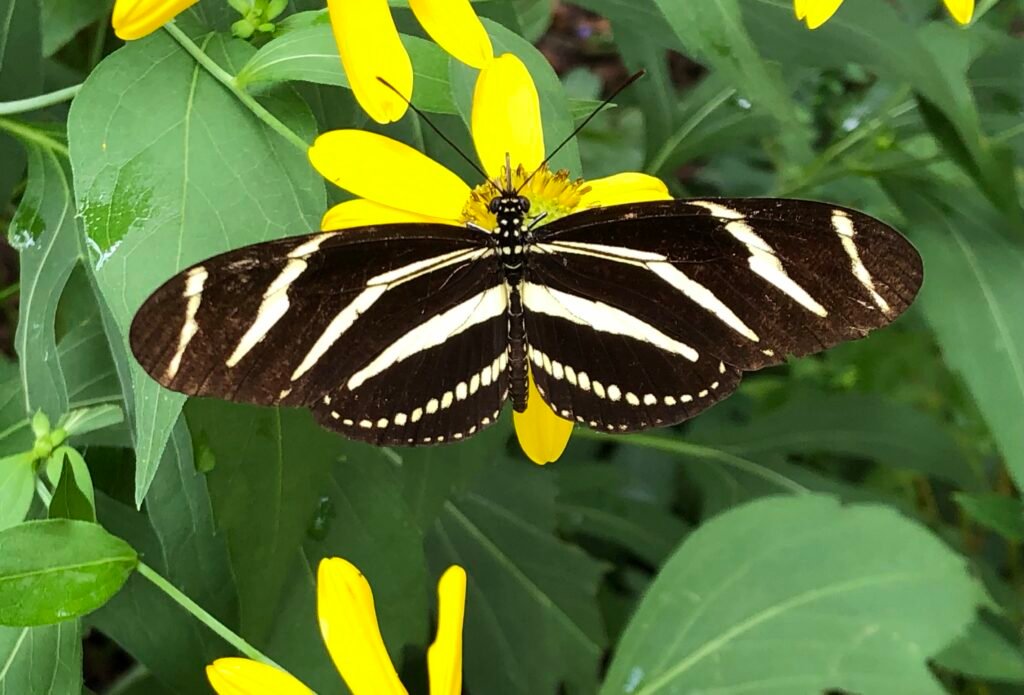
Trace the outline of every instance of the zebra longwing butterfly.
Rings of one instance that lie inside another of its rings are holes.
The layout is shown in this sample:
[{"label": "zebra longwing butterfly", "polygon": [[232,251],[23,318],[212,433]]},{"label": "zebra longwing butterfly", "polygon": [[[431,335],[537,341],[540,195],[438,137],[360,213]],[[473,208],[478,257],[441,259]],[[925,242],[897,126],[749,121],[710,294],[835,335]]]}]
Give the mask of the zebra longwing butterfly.
[{"label": "zebra longwing butterfly", "polygon": [[527,368],[531,370],[542,398],[561,416],[599,431],[623,433],[673,424],[692,417],[734,391],[743,372],[781,363],[786,357],[816,352],[890,323],[910,305],[922,282],[922,261],[913,247],[892,228],[862,213],[824,203],[783,199],[718,199],[645,202],[584,210],[542,225],[529,217],[529,202],[508,186],[490,203],[498,223],[495,231],[425,223],[388,224],[300,236],[252,245],[205,260],[170,279],[145,302],[131,325],[130,342],[138,361],[153,378],[174,391],[249,403],[309,407],[323,426],[374,444],[418,445],[448,442],[468,437],[494,423],[507,399],[521,412],[527,402]]}]

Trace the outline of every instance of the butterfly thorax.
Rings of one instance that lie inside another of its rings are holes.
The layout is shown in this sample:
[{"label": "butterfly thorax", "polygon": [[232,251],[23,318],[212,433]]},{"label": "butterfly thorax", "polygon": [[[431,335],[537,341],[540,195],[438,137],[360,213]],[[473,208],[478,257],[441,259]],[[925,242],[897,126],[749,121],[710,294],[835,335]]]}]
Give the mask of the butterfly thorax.
[{"label": "butterfly thorax", "polygon": [[524,313],[521,294],[521,284],[525,272],[528,223],[526,215],[529,209],[529,200],[514,193],[506,192],[491,201],[489,207],[496,217],[497,225],[493,232],[497,238],[497,249],[509,294],[508,312],[509,374],[509,390],[514,409],[520,413],[526,409],[528,391],[527,340]]}]

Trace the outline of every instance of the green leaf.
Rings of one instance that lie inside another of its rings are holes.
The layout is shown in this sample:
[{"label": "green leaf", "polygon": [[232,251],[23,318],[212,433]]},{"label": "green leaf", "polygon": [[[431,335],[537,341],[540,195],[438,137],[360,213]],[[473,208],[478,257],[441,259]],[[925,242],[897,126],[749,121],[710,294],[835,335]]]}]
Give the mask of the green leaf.
[{"label": "green leaf", "polygon": [[[237,76],[240,86],[253,87],[294,80],[349,88],[349,83],[341,64],[334,38],[329,25],[318,24],[290,31],[266,44],[246,63]],[[401,39],[411,58],[414,72],[413,103],[423,111],[441,113],[457,113],[448,84],[448,56],[442,49],[432,42],[414,36],[402,35]]]},{"label": "green leaf", "polygon": [[892,178],[885,181],[888,192],[914,224],[908,230],[928,269],[928,277],[917,303],[935,334],[948,367],[962,376],[1006,461],[1007,466],[1018,486],[1024,486],[1024,432],[1018,415],[1024,411],[1024,323],[1019,320],[1020,307],[1024,305],[1024,285],[1020,281],[1024,258],[1024,243],[1009,241],[1005,233],[1007,222],[975,194],[971,195],[966,187],[942,185],[930,180]]},{"label": "green leaf", "polygon": [[954,498],[964,512],[974,521],[998,533],[1005,538],[1016,543],[1024,542],[1024,507],[1019,500],[994,493],[955,493]]},{"label": "green leaf", "polygon": [[[10,101],[36,96],[42,91],[43,80],[42,41],[40,31],[40,14],[37,0],[0,0],[0,101]],[[0,208],[5,207],[10,200],[13,188],[21,181],[25,169],[26,157],[23,147],[3,131],[0,125],[0,162],[5,163],[0,168]]]},{"label": "green leaf", "polygon": [[787,456],[825,453],[876,461],[892,467],[935,476],[965,489],[977,488],[982,482],[975,477],[958,445],[939,421],[910,407],[876,395],[853,393],[829,394],[815,393],[793,398],[780,407],[746,421],[737,422],[731,418],[709,416],[695,421],[689,441],[755,460],[768,460],[777,455]]},{"label": "green leaf", "polygon": [[61,426],[67,433],[69,437],[85,434],[93,431],[119,424],[123,421],[124,415],[120,406],[109,404],[104,405],[75,409],[61,422]]},{"label": "green leaf", "polygon": [[[84,267],[79,264],[66,285],[58,310],[58,351],[61,369],[67,388],[70,409],[74,411],[85,407],[92,416],[104,412],[104,419],[113,417],[112,402],[122,400],[121,386],[103,322],[102,309],[97,304],[96,294]],[[107,403],[106,409],[92,413],[89,404]],[[124,419],[122,410],[119,418]]]},{"label": "green leaf", "polygon": [[117,592],[134,569],[138,561],[135,551],[124,541],[108,533],[97,524],[63,519],[32,521],[0,531],[0,545],[5,549],[0,558],[0,625],[33,626],[57,623],[95,610]]},{"label": "green leaf", "polygon": [[191,401],[186,411],[196,454],[212,461],[213,468],[206,476],[212,506],[219,530],[227,542],[230,563],[237,586],[242,636],[257,642],[265,639],[273,622],[296,553],[317,510],[328,472],[345,451],[346,441],[316,425],[308,411],[245,406],[209,400]]},{"label": "green leaf", "polygon": [[686,691],[743,691],[787,694],[840,690],[863,693],[945,693],[925,663],[968,626],[983,595],[962,559],[921,526],[882,506],[842,506],[830,496],[807,495],[763,500],[720,515],[694,532],[667,562],[641,602],[618,647],[602,692],[641,695]]},{"label": "green leaf", "polygon": [[579,692],[593,692],[606,638],[596,604],[597,585],[603,568],[577,548],[555,537],[555,489],[550,473],[516,462],[489,468],[474,488],[446,503],[427,540],[428,558],[435,577],[451,564],[460,564],[469,575],[464,634],[466,687],[474,692],[553,693],[563,681]]},{"label": "green leaf", "polygon": [[43,54],[48,57],[52,55],[69,42],[84,28],[98,21],[104,21],[101,30],[106,31],[106,15],[111,5],[110,0],[42,0],[42,38]]},{"label": "green leaf", "polygon": [[35,492],[35,475],[33,457],[31,453],[22,453],[0,458],[0,531],[23,521],[30,508]]},{"label": "green leaf", "polygon": [[[84,460],[76,450],[65,446],[57,450],[52,457],[58,461],[59,477],[49,507],[48,518],[53,519],[69,519],[96,522],[94,490],[89,472]],[[66,457],[67,463],[61,464]]]},{"label": "green leaf", "polygon": [[[69,132],[78,200],[97,268],[96,279],[121,336],[126,336],[133,314],[148,294],[181,268],[227,249],[316,228],[326,204],[323,184],[302,153],[264,125],[201,68],[163,31],[144,40],[130,43],[105,60],[91,75],[70,109]],[[131,416],[137,453],[136,502],[143,500],[185,398],[163,389],[130,360]],[[309,141],[316,129],[308,110],[292,92],[275,92],[266,96],[263,104]],[[202,42],[210,55],[232,73],[251,57],[254,49],[241,42],[210,38]]]},{"label": "green leaf", "polygon": [[0,627],[0,692],[4,695],[67,695],[82,692],[82,631],[79,621],[72,620],[53,625],[40,627]]},{"label": "green leaf", "polygon": [[[574,121],[564,89],[549,62],[532,44],[500,24],[487,19],[481,19],[490,36],[495,54],[513,53],[525,64],[535,83],[539,95],[546,153],[548,154],[574,130]],[[450,63],[450,77],[452,94],[459,112],[467,126],[470,122],[472,97],[478,71],[452,59]],[[550,164],[551,170],[566,169],[574,176],[582,175],[578,145],[574,139],[563,148]]]},{"label": "green leaf", "polygon": [[57,355],[55,321],[58,304],[65,285],[81,254],[80,237],[68,164],[55,150],[27,142],[29,157],[29,184],[9,229],[10,242],[21,251],[21,285],[18,326],[15,343],[19,355],[26,409],[28,414],[42,408],[54,421],[66,412],[68,405],[67,388]]},{"label": "green leaf", "polygon": [[429,611],[428,593],[431,589],[427,577],[422,534],[411,509],[405,504],[394,458],[379,449],[366,446],[353,446],[345,461],[332,466],[320,499],[318,511],[304,546],[313,572],[321,558],[339,556],[355,564],[368,579],[373,590],[380,626],[393,659],[397,664],[405,646],[425,644]]},{"label": "green leaf", "polygon": [[[715,71],[752,105],[752,111],[769,114],[775,121],[778,128],[778,136],[791,160],[797,161],[810,158],[809,133],[800,123],[797,117],[797,109],[782,78],[762,56],[759,48],[751,38],[740,11],[739,0],[716,0],[712,2],[693,2],[681,3],[668,0],[654,0],[688,53]],[[785,20],[795,25],[790,9],[790,16]]]},{"label": "green leaf", "polygon": [[971,624],[966,633],[960,636],[935,657],[935,663],[945,669],[978,679],[1011,683],[1024,683],[1024,657],[1021,653],[1018,636],[1007,635],[1013,630],[998,630],[989,619],[980,618]]}]

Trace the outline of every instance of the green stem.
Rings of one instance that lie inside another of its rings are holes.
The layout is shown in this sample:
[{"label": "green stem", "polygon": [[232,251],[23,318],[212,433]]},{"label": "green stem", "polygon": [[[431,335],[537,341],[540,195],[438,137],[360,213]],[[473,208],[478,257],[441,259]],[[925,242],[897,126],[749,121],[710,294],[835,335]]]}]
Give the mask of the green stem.
[{"label": "green stem", "polygon": [[655,435],[612,435],[591,431],[584,428],[577,428],[574,435],[587,439],[630,444],[658,450],[673,454],[691,457],[723,464],[759,477],[791,492],[799,494],[809,492],[808,488],[768,468],[742,457],[709,447]]},{"label": "green stem", "polygon": [[15,282],[0,290],[0,302],[4,301],[9,298],[18,293],[20,289],[20,282]]},{"label": "green stem", "polygon": [[223,85],[261,120],[273,130],[304,153],[308,151],[309,144],[260,104],[247,92],[238,86],[234,77],[222,68],[180,29],[172,21],[164,25],[164,29],[213,77]]},{"label": "green stem", "polygon": [[51,150],[61,155],[66,158],[69,158],[69,151],[67,146],[63,143],[53,138],[46,133],[21,122],[10,119],[0,117],[0,130],[4,130],[13,135],[22,139],[36,144]]},{"label": "green stem", "polygon": [[83,88],[81,83],[76,85],[45,94],[20,100],[5,102],[0,102],[0,115],[11,115],[29,112],[41,109],[71,100]]},{"label": "green stem", "polygon": [[282,670],[280,666],[241,637],[228,628],[149,566],[140,561],[136,571],[219,636],[234,647],[242,654],[251,659]]}]

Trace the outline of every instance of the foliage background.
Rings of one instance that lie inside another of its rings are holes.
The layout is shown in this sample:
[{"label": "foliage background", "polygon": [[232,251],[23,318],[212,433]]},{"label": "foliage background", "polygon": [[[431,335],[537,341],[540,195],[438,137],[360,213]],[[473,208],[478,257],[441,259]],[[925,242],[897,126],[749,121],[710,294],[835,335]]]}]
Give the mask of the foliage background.
[{"label": "foliage background", "polygon": [[[850,0],[824,28],[811,33],[795,21],[788,0],[578,0],[575,7],[539,0],[475,2],[498,49],[514,51],[527,63],[541,92],[547,138],[555,141],[628,71],[645,68],[648,75],[582,133],[561,164],[590,178],[633,167],[662,176],[675,195],[784,195],[827,200],[864,210],[903,229],[924,255],[927,282],[914,308],[894,326],[857,343],[747,377],[738,395],[682,427],[618,440],[578,431],[562,461],[542,469],[525,463],[506,423],[462,444],[435,449],[380,451],[322,432],[306,413],[185,399],[143,378],[125,348],[126,327],[145,294],[178,269],[227,248],[315,228],[327,204],[343,197],[164,32],[122,47],[110,34],[108,0],[0,0],[0,102],[86,82],[71,105],[0,118],[0,222],[20,256],[20,283],[3,291],[17,357],[0,364],[0,456],[32,446],[20,422],[40,409],[55,420],[77,407],[118,404],[126,420],[71,438],[88,466],[50,479],[58,504],[31,500],[34,481],[0,467],[1,595],[15,591],[3,572],[31,551],[10,540],[22,517],[96,517],[177,587],[324,695],[344,691],[316,633],[313,571],[320,557],[341,554],[370,578],[388,645],[412,691],[425,692],[423,653],[431,633],[434,581],[452,561],[469,570],[464,682],[469,693],[818,693],[1024,693],[1021,645],[1024,520],[1017,492],[1024,478],[1024,220],[1020,203],[1023,61],[1020,2],[980,2],[972,27],[958,28],[932,0]],[[82,690],[83,637],[89,647],[86,689],[119,693],[207,693],[201,667],[232,649],[137,574],[107,604],[73,621],[0,628],[0,694],[75,693]],[[379,129],[360,113],[347,89],[326,24],[309,14],[320,2],[293,0],[275,38],[243,43],[226,32],[237,15],[221,0],[203,0],[177,23],[250,93],[306,139],[337,126]],[[408,10],[394,3],[417,72],[415,101],[469,150],[466,124],[474,74],[425,40]],[[464,164],[411,116],[386,130],[474,180]],[[113,655],[108,638],[133,658]]]}]

